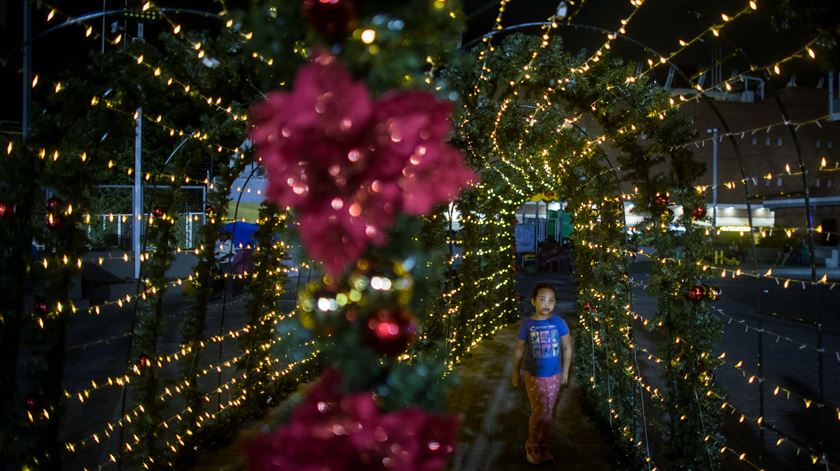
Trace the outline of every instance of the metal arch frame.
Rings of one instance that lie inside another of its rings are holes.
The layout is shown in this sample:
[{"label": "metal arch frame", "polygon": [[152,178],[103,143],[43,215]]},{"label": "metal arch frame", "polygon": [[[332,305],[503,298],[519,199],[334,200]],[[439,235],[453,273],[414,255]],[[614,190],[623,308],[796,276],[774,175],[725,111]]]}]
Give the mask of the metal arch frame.
[{"label": "metal arch frame", "polygon": [[[806,227],[808,234],[809,261],[812,283],[816,282],[817,278],[816,273],[813,222],[813,215],[811,211],[808,172],[803,159],[801,147],[796,130],[791,121],[790,116],[785,106],[772,83],[772,77],[764,68],[763,73],[768,85],[766,88],[772,96],[780,112],[793,141],[802,178],[803,192],[803,203],[805,207]],[[823,330],[822,321],[822,312],[818,309],[816,313],[817,343],[818,352],[817,361],[818,389],[819,401],[825,404]],[[830,466],[825,448],[824,435],[826,424],[826,414],[823,408],[819,408],[819,416],[818,451],[827,470]],[[764,377],[763,340],[763,327],[761,311],[757,308],[759,363],[759,374]],[[729,44],[735,52],[750,64],[756,64],[747,52],[728,38],[726,34],[721,34],[721,38]],[[759,383],[760,400],[760,414],[764,417],[764,394],[763,381]],[[760,424],[762,456],[765,448],[764,427]],[[708,24],[706,16],[699,12],[690,9],[697,19],[701,19]],[[755,287],[757,301],[756,305],[760,305],[758,278],[756,278]],[[819,303],[819,291],[815,288],[814,292],[815,304]],[[754,251],[755,243],[752,243],[753,268],[755,266],[755,255]],[[748,213],[750,217],[750,226],[752,230],[751,212],[748,205]],[[690,8],[682,2],[679,2],[683,8]],[[745,177],[744,183],[747,187],[749,183]],[[730,136],[730,140],[734,141],[734,137]]]}]

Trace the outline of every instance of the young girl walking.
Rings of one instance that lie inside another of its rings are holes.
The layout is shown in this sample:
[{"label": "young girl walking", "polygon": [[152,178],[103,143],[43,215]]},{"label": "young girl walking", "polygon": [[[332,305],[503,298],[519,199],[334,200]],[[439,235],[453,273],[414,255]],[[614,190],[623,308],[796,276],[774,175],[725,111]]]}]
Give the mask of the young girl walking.
[{"label": "young girl walking", "polygon": [[535,309],[534,315],[522,321],[515,348],[512,381],[513,387],[518,387],[520,380],[520,369],[523,357],[525,361],[524,381],[531,408],[531,413],[529,421],[529,435],[525,445],[527,462],[534,464],[554,460],[548,446],[548,435],[560,387],[568,384],[572,355],[572,343],[567,324],[562,318],[552,314],[556,303],[556,290],[548,283],[538,283],[531,292],[531,301]]}]

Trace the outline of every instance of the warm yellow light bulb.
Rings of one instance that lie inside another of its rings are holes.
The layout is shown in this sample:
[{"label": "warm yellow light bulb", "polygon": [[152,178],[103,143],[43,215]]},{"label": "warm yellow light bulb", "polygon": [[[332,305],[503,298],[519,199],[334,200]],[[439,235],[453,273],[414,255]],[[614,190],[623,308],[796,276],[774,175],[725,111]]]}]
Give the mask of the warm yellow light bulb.
[{"label": "warm yellow light bulb", "polygon": [[374,42],[376,37],[376,31],[372,29],[365,29],[361,34],[361,41],[365,44],[370,44]]}]

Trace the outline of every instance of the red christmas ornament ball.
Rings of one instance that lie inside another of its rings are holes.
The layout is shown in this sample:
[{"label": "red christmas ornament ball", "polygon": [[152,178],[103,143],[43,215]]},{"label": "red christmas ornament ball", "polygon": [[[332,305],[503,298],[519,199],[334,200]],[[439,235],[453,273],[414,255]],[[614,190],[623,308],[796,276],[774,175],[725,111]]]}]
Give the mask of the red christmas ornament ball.
[{"label": "red christmas ornament ball", "polygon": [[165,208],[158,206],[157,206],[153,208],[152,213],[154,217],[159,218],[163,217],[166,213]]},{"label": "red christmas ornament ball", "polygon": [[142,355],[139,355],[136,361],[137,366],[143,368],[147,368],[151,366],[151,360],[148,355],[144,354],[140,354]]},{"label": "red christmas ornament ball", "polygon": [[37,314],[42,315],[43,315],[47,314],[49,310],[46,302],[42,300],[37,300],[34,305],[34,310]]},{"label": "red christmas ornament ball", "polygon": [[414,339],[416,331],[413,317],[409,311],[405,309],[394,311],[382,309],[370,316],[366,323],[362,323],[362,338],[365,344],[378,353],[390,356],[395,356],[404,352]]},{"label": "red christmas ornament ball", "polygon": [[654,199],[654,203],[657,205],[661,206],[665,206],[669,204],[669,196],[666,194],[661,194],[657,193]]},{"label": "red christmas ornament ball", "polygon": [[304,0],[302,6],[303,14],[310,26],[324,36],[332,40],[338,40],[346,36],[355,27],[357,14],[356,13],[356,6],[354,0]]},{"label": "red christmas ornament ball", "polygon": [[694,302],[698,302],[702,300],[706,295],[706,289],[702,286],[694,286],[689,289],[687,295],[689,300]]},{"label": "red christmas ornament ball", "polygon": [[49,211],[54,211],[58,208],[63,204],[62,200],[54,196],[50,198],[46,201],[46,206]]},{"label": "red christmas ornament ball", "polygon": [[15,206],[7,201],[0,201],[0,218],[7,219],[13,219],[14,215]]},{"label": "red christmas ornament ball", "polygon": [[592,304],[588,302],[584,302],[582,306],[584,310],[588,312],[593,310],[593,308]]},{"label": "red christmas ornament ball", "polygon": [[39,408],[41,404],[41,400],[39,395],[34,393],[30,393],[25,396],[23,400],[23,404],[26,410],[30,412],[34,412]]},{"label": "red christmas ornament ball", "polygon": [[707,212],[705,206],[695,208],[692,212],[692,217],[695,219],[700,219],[704,218]]}]

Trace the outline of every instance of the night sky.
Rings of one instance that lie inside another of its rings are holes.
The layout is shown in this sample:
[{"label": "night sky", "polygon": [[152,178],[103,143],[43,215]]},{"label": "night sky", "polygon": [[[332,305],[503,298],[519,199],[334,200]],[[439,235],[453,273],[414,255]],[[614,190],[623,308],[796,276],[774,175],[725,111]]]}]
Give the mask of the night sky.
[{"label": "night sky", "polygon": [[[740,19],[723,29],[720,38],[710,37],[678,56],[676,62],[680,69],[689,74],[708,66],[717,50],[725,56],[739,46],[748,57],[746,61],[741,54],[726,60],[722,68],[723,77],[727,78],[736,70],[740,73],[747,69],[749,62],[766,66],[802,47],[807,41],[806,37],[774,31],[770,16],[771,2],[758,0],[759,11]],[[747,0],[647,0],[638,13],[627,26],[627,35],[663,55],[678,49],[678,39],[688,40],[714,23],[721,23],[721,13],[733,14],[745,6]],[[20,119],[21,62],[20,47],[22,34],[20,1],[0,0],[0,85],[5,92],[0,107],[0,130],[6,131],[15,128]],[[575,51],[583,48],[593,51],[605,41],[604,35],[585,29],[592,26],[615,32],[621,19],[627,16],[633,8],[628,0],[575,0],[583,3],[572,22],[581,27],[563,27],[558,30],[568,49]],[[69,62],[85,61],[88,52],[99,49],[99,41],[84,38],[80,27],[69,27],[37,39],[34,48],[34,71],[45,77],[55,78]],[[463,45],[473,44],[492,27],[498,10],[498,0],[465,0],[463,4],[467,18],[467,27],[462,40]],[[543,21],[553,14],[557,5],[557,1],[529,0],[514,0],[508,5],[503,21],[504,26]],[[776,86],[784,86],[790,76],[789,71],[797,72],[799,86],[815,86],[819,73],[816,66],[794,61],[777,80]],[[103,3],[99,1],[56,1],[55,6],[64,13],[78,15],[101,9]],[[627,41],[615,41],[613,51],[631,63],[648,59],[640,47]],[[56,23],[46,24],[45,17],[50,8],[33,6],[33,34],[37,35]],[[161,1],[157,5],[188,7],[213,11],[218,4],[208,1]],[[185,27],[215,27],[211,20],[185,20]],[[106,8],[113,9],[123,7],[127,1],[105,0]],[[146,37],[157,36],[159,25],[147,24]],[[227,1],[228,7],[245,6],[249,1]],[[659,80],[663,80],[668,68],[661,67]],[[92,20],[92,24],[101,28],[102,20]],[[539,27],[531,27],[521,31],[536,32]],[[112,17],[105,22],[108,28],[116,18]]]}]

